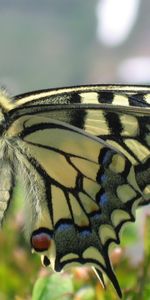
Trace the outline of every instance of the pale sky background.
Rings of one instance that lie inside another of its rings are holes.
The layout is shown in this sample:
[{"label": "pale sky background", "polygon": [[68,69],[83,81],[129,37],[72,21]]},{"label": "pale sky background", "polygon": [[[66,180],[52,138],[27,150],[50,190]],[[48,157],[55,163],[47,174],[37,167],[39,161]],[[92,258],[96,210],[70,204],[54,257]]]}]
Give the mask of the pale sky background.
[{"label": "pale sky background", "polygon": [[5,86],[11,94],[17,94],[37,89],[58,87],[63,86],[88,84],[97,83],[127,83],[150,84],[150,41],[149,36],[150,20],[149,16],[150,10],[150,1],[146,0],[74,0],[45,0],[41,1],[37,0],[30,1],[18,0],[0,0],[0,82],[1,86]]}]

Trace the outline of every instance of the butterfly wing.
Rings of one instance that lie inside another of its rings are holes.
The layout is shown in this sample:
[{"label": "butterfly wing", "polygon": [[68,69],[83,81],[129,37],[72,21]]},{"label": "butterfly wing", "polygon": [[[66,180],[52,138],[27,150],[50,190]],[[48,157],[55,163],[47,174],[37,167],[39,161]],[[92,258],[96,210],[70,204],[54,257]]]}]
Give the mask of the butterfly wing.
[{"label": "butterfly wing", "polygon": [[134,221],[134,213],[137,205],[148,203],[150,190],[149,183],[150,131],[149,88],[107,86],[92,86],[34,92],[16,97],[11,105],[3,105],[9,118],[7,125],[7,137],[14,140],[18,162],[23,165],[20,176],[26,178],[25,185],[28,195],[27,199],[29,208],[27,224],[33,248],[38,252],[44,253],[43,261],[45,265],[50,265],[57,271],[61,270],[76,264],[88,264],[94,266],[99,276],[103,282],[102,270],[108,275],[120,296],[121,294],[120,288],[111,266],[108,253],[110,244],[120,242],[119,236],[120,230],[126,221]]},{"label": "butterfly wing", "polygon": [[52,119],[61,121],[67,123],[84,130],[89,133],[102,139],[124,154],[130,161],[134,165],[138,184],[143,193],[139,205],[146,205],[150,200],[150,186],[149,182],[150,174],[150,87],[126,86],[114,86],[106,85],[104,86],[90,86],[76,87],[53,90],[40,91],[22,95],[15,98],[17,108],[12,111],[13,120],[17,115],[25,115],[32,111],[36,114],[40,112],[41,116],[47,117]]},{"label": "butterfly wing", "polygon": [[[27,214],[32,246],[38,252],[44,252],[44,265],[50,264],[57,271],[68,268],[72,265],[81,264],[93,265],[102,280],[102,270],[107,274],[117,291],[119,296],[121,296],[120,288],[111,266],[108,253],[110,242],[120,243],[119,233],[123,224],[129,221],[134,221],[134,217],[135,209],[140,200],[141,192],[137,184],[134,169],[129,160],[120,152],[99,138],[91,135],[71,125],[39,116],[25,116],[21,117],[11,125],[6,133],[12,137],[14,133],[19,138],[16,143],[16,149],[18,149],[18,160],[22,162],[22,154],[26,159],[22,175],[28,173],[30,183],[26,180],[26,190],[31,186],[28,196],[28,204],[36,202],[30,209],[31,221],[29,224],[29,214]],[[45,246],[41,245],[41,239],[45,239],[46,234],[46,243],[49,236],[49,243]]]}]

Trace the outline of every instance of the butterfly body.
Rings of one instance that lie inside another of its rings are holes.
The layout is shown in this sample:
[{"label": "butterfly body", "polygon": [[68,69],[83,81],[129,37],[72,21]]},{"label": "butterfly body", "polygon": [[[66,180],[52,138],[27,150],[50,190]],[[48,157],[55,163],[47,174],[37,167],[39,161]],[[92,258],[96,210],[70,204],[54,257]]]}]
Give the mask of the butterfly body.
[{"label": "butterfly body", "polygon": [[16,180],[19,180],[25,194],[26,218],[26,228],[27,236],[35,250],[43,255],[43,262],[46,266],[50,265],[54,270],[59,271],[74,265],[80,265],[85,264],[94,266],[99,277],[103,281],[102,270],[106,273],[111,280],[120,297],[121,293],[119,285],[112,269],[108,254],[110,243],[120,243],[120,230],[124,223],[135,220],[135,211],[138,206],[148,204],[150,199],[150,87],[118,86],[98,86],[85,86],[34,92],[17,96],[12,100],[2,92],[0,96],[0,105],[1,109],[0,116],[0,154],[1,176],[5,180],[0,180],[1,195],[0,202],[0,221],[2,222],[11,201]]}]

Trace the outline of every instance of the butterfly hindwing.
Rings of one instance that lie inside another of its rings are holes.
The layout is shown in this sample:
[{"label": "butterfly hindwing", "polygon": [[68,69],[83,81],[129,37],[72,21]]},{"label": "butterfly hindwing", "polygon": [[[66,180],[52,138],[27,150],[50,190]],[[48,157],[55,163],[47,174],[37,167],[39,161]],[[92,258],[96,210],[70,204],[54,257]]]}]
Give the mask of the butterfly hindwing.
[{"label": "butterfly hindwing", "polygon": [[[36,211],[36,206],[33,206],[33,211],[31,214],[36,216],[30,225],[30,231],[32,235],[44,234],[48,229],[52,245],[45,256],[46,265],[50,262],[56,272],[77,264],[85,264],[94,266],[101,277],[101,271],[104,271],[112,281],[119,295],[122,295],[116,278],[113,272],[108,254],[110,242],[120,243],[119,232],[124,223],[134,220],[135,209],[141,196],[141,193],[137,185],[133,166],[125,156],[102,140],[87,133],[75,127],[62,122],[51,120],[47,118],[30,116],[22,116],[17,121],[17,134],[20,137],[16,146],[19,152],[26,155],[27,165],[27,171],[30,167],[30,178],[32,190],[28,196],[28,201],[33,202],[36,196],[39,204]],[[41,190],[38,196],[34,190],[35,182],[36,177],[40,177],[41,186]],[[7,132],[12,135],[14,131],[15,122]]]}]

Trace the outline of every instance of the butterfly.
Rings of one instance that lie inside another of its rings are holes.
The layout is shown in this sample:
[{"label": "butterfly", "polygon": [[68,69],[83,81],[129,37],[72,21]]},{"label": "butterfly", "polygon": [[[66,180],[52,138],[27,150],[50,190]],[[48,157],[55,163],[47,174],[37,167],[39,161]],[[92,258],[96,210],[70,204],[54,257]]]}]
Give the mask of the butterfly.
[{"label": "butterfly", "polygon": [[134,221],[136,207],[150,203],[150,87],[144,86],[102,85],[84,86],[72,87],[44,90],[27,93],[10,98],[3,89],[0,93],[0,166],[1,170],[0,185],[0,223],[2,224],[13,197],[15,184],[19,181],[24,197],[26,216],[25,229],[27,237],[33,250],[40,254],[44,265],[49,266],[56,271],[66,270],[72,266],[85,264],[93,267],[100,280],[104,286],[103,272],[111,281],[120,297],[122,293],[109,258],[109,250],[112,243],[120,244],[120,230],[126,222]]}]

